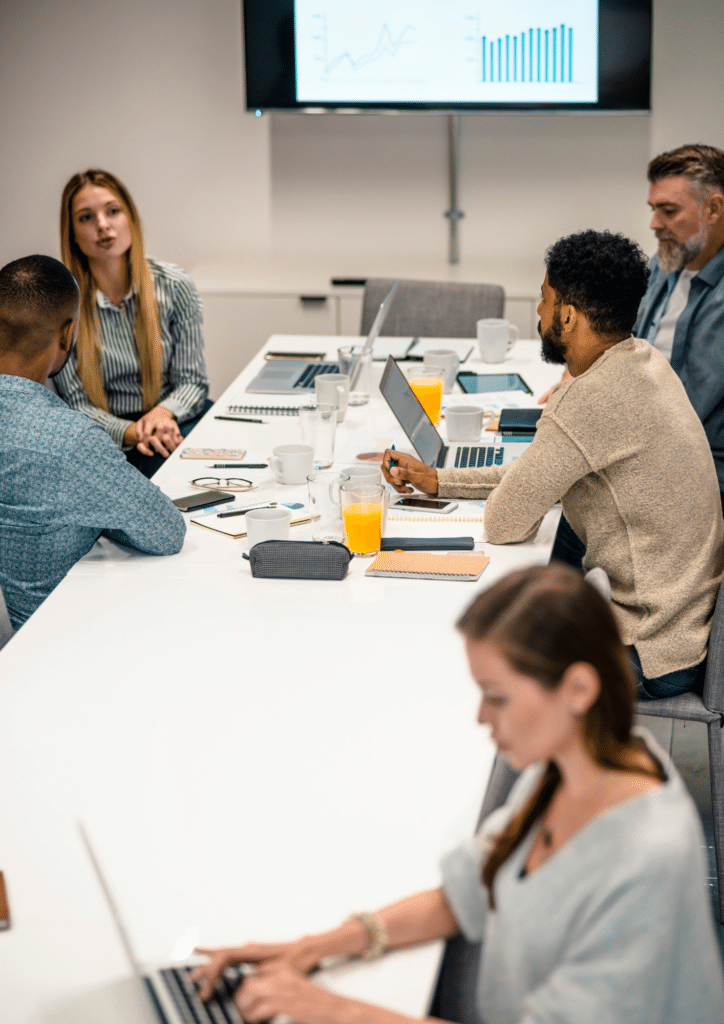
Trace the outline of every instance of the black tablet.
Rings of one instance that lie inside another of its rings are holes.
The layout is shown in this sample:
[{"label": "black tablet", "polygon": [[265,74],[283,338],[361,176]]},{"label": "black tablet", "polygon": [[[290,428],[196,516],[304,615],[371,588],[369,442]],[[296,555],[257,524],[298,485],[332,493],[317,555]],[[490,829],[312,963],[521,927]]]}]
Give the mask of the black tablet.
[{"label": "black tablet", "polygon": [[465,393],[474,394],[507,391],[521,391],[532,396],[532,390],[518,373],[484,374],[464,370],[457,373],[457,380]]}]

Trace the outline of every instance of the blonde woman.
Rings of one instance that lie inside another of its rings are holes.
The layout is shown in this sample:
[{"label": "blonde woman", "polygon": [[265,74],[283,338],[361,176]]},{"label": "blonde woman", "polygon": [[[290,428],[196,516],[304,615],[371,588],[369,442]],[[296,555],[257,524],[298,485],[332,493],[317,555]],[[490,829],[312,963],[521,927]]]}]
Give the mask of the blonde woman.
[{"label": "blonde woman", "polygon": [[[299,1024],[421,1024],[418,1020],[323,989],[306,976],[328,956],[364,956],[458,934],[482,943],[475,995],[477,1020],[489,1024],[720,1024],[724,1017],[724,986],[706,884],[704,842],[695,808],[676,769],[646,732],[633,727],[635,682],[610,604],[575,570],[557,562],[512,573],[478,596],[459,621],[472,675],[480,691],[479,722],[488,726],[500,751],[521,774],[506,804],[487,817],[477,835],[443,858],[441,885],[369,914],[356,915],[333,930],[288,942],[202,950],[210,959],[191,974],[204,1000],[211,997],[220,975],[232,962],[255,964],[235,996],[239,1012],[249,1024],[284,1015]],[[395,837],[379,836],[381,849]]]},{"label": "blonde woman", "polygon": [[208,383],[204,359],[201,304],[194,283],[180,267],[145,256],[139,214],[127,189],[114,175],[98,168],[74,175],[64,188],[61,206],[61,253],[63,262],[77,280],[81,293],[80,319],[76,351],[55,380],[59,395],[73,408],[84,412],[105,428],[114,441],[127,451],[128,460],[150,477],[190,431],[208,406]]}]

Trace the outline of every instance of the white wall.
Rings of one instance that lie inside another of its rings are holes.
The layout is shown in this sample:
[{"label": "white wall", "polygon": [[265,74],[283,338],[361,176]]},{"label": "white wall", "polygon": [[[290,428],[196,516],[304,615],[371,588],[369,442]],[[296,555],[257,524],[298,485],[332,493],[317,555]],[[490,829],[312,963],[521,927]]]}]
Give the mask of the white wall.
[{"label": "white wall", "polygon": [[[57,207],[62,186],[72,172],[92,164],[108,167],[128,183],[143,215],[149,252],[191,268],[209,257],[307,253],[348,258],[381,253],[405,256],[445,257],[447,242],[447,137],[444,117],[325,117],[277,116],[258,119],[243,110],[239,0],[2,0],[0,7],[0,93],[2,97],[0,167],[0,263],[34,250],[57,253]],[[559,234],[587,226],[621,229],[652,249],[646,205],[645,165],[651,154],[687,141],[707,141],[724,147],[724,81],[721,52],[724,24],[723,0],[655,0],[654,114],[650,117],[555,117],[466,116],[463,121],[460,203],[467,215],[461,226],[462,256],[480,258],[509,290],[537,289],[543,248]]]}]

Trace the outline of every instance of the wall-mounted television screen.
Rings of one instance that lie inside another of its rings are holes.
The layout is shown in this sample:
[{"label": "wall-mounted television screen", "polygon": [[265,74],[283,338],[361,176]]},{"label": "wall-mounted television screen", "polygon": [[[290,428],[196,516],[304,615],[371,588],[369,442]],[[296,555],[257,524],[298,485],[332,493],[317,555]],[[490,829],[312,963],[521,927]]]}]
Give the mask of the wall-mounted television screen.
[{"label": "wall-mounted television screen", "polygon": [[348,112],[401,111],[476,112],[506,111],[579,112],[649,112],[650,106],[652,0],[288,0],[243,0],[247,109],[254,111]]}]

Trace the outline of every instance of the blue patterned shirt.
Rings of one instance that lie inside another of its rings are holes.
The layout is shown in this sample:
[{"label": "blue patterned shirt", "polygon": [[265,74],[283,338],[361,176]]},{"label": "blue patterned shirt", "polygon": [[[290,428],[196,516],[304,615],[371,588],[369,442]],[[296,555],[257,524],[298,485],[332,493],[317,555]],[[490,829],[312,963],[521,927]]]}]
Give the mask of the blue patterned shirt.
[{"label": "blue patterned shirt", "polygon": [[[202,326],[202,307],[196,288],[191,278],[178,266],[148,258],[160,320],[162,356],[162,377],[159,403],[165,407],[182,423],[200,413],[208,393],[208,381],[205,365]],[[110,412],[98,408],[89,401],[79,376],[77,358],[74,353],[55,381],[58,394],[71,408],[84,412],[103,427],[120,447],[130,420],[121,417],[139,418],[142,414],[143,400],[140,364],[136,342],[136,293],[132,288],[119,305],[114,305],[99,289],[96,294],[103,352],[102,375]]]},{"label": "blue patterned shirt", "polygon": [[113,540],[151,554],[174,554],[181,549],[186,529],[182,514],[158,488],[131,466],[104,430],[83,414],[73,411],[43,386],[26,378],[0,374],[0,583],[13,627],[20,627],[103,532]]}]

